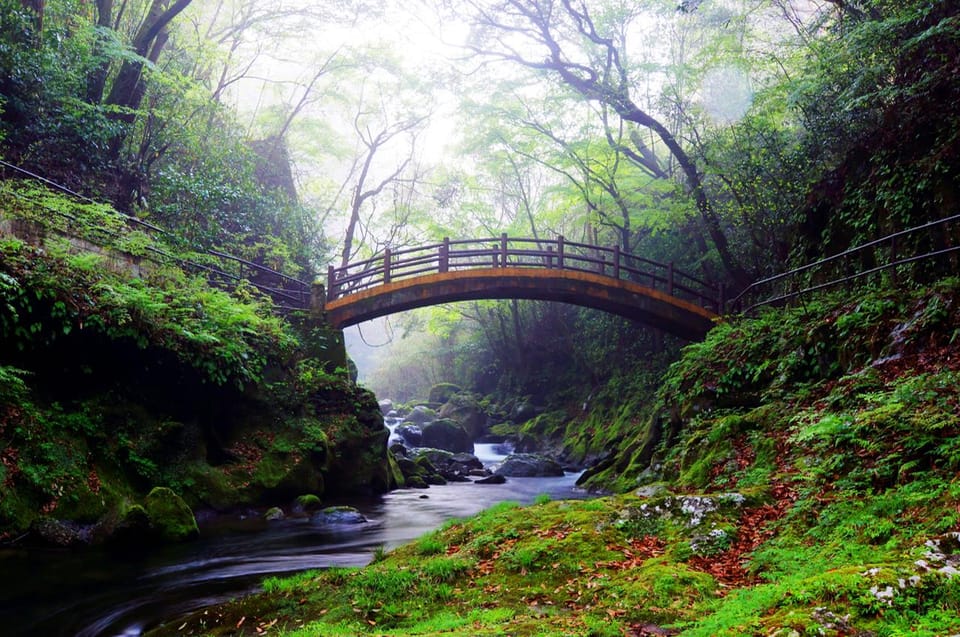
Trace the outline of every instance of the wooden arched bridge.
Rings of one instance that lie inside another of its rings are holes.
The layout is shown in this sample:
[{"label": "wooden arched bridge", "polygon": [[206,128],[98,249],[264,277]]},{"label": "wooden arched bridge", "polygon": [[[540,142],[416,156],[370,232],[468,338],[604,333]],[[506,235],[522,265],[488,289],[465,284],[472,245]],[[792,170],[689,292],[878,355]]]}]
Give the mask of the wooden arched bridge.
[{"label": "wooden arched bridge", "polygon": [[595,308],[642,322],[687,339],[701,339],[724,308],[723,290],[665,264],[622,252],[618,247],[604,247],[567,241],[562,237],[552,240],[502,237],[496,238],[456,240],[445,239],[440,243],[393,251],[339,268],[330,267],[320,308],[332,326],[340,328],[385,315],[420,307],[463,300],[517,298],[557,301]]}]

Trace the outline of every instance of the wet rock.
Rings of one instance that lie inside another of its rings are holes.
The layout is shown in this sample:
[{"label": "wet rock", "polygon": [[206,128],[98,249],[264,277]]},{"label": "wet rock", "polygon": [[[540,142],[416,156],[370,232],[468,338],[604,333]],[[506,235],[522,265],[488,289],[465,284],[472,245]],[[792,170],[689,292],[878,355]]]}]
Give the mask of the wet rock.
[{"label": "wet rock", "polygon": [[381,411],[385,416],[389,416],[390,412],[394,412],[394,405],[393,400],[388,399],[378,401],[378,405]]},{"label": "wet rock", "polygon": [[315,516],[315,520],[324,524],[361,524],[369,521],[356,509],[348,506],[337,506],[335,507],[329,507],[322,510]]},{"label": "wet rock", "polygon": [[150,533],[150,519],[144,507],[138,504],[128,506],[119,516],[114,524],[105,524],[103,529],[106,534],[106,541],[115,544],[131,544],[140,542],[144,536]]},{"label": "wet rock", "polygon": [[30,528],[33,538],[38,540],[42,543],[53,546],[67,548],[87,545],[91,543],[92,535],[92,527],[74,522],[43,517],[34,521]]},{"label": "wet rock", "polygon": [[406,478],[406,486],[409,488],[424,489],[429,488],[429,485],[422,477],[415,475]]},{"label": "wet rock", "polygon": [[468,472],[472,470],[483,470],[483,464],[476,456],[471,453],[456,453],[451,459],[451,463]]},{"label": "wet rock", "polygon": [[309,513],[320,508],[322,504],[321,498],[314,494],[305,494],[297,497],[294,503],[293,512],[298,514]]},{"label": "wet rock", "polygon": [[269,521],[279,521],[285,519],[285,515],[282,509],[278,507],[272,507],[265,512],[264,516],[264,520]]},{"label": "wet rock", "polygon": [[144,507],[150,520],[150,524],[153,531],[159,538],[165,541],[177,542],[192,539],[199,537],[199,530],[193,512],[181,497],[168,488],[164,487],[156,487],[147,496]]},{"label": "wet rock", "polygon": [[396,428],[394,432],[407,446],[418,447],[422,445],[423,433],[420,426],[408,422],[400,425]]},{"label": "wet rock", "polygon": [[532,477],[563,476],[564,472],[560,464],[553,460],[544,456],[533,454],[519,453],[508,456],[494,472],[495,474],[510,477]]},{"label": "wet rock", "polygon": [[529,400],[525,400],[516,405],[513,411],[512,418],[516,423],[521,424],[535,417],[539,412],[538,408],[531,403]]},{"label": "wet rock", "polygon": [[440,449],[456,453],[461,452],[473,453],[474,448],[473,443],[467,431],[457,422],[447,419],[439,419],[422,426],[422,446]]},{"label": "wet rock", "polygon": [[437,474],[448,481],[466,481],[472,471],[483,471],[483,465],[477,457],[468,453],[453,453],[442,449],[426,448],[421,448],[414,451],[415,457],[415,463],[425,470],[427,474]]},{"label": "wet rock", "polygon": [[494,474],[474,481],[475,484],[502,484],[506,482],[506,478],[502,475],[498,474]]}]

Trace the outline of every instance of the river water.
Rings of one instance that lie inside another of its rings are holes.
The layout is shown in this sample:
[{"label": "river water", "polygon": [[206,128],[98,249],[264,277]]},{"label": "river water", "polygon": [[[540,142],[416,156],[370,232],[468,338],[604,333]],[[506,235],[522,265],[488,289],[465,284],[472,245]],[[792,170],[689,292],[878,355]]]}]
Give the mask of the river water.
[{"label": "river water", "polygon": [[[426,490],[399,490],[375,498],[338,503],[353,505],[369,519],[367,524],[330,526],[302,518],[266,523],[257,515],[224,519],[201,527],[202,538],[195,542],[138,553],[94,548],[75,552],[58,550],[0,550],[0,634],[9,637],[58,636],[71,637],[134,636],[164,620],[256,590],[264,576],[335,566],[359,566],[369,563],[377,547],[393,548],[438,527],[448,519],[466,517],[505,499],[527,504],[543,493],[555,499],[585,497],[575,486],[578,473],[556,478],[511,478],[503,485],[452,484],[432,487]],[[477,444],[476,455],[487,465],[504,457],[493,445]]]}]

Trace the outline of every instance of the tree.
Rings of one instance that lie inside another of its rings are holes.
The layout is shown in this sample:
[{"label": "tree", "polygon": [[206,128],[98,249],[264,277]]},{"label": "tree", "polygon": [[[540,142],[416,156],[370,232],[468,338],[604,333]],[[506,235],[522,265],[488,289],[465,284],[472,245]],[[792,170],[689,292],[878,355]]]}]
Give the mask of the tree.
[{"label": "tree", "polygon": [[[349,207],[349,215],[341,253],[340,266],[345,268],[354,254],[354,244],[364,208],[383,192],[384,188],[399,178],[414,158],[416,133],[426,119],[426,116],[413,116],[397,121],[386,121],[382,119],[374,126],[363,117],[368,113],[358,112],[354,120],[354,127],[361,152],[355,158],[350,173],[353,184]],[[383,176],[377,178],[371,173],[374,163],[391,141],[400,136],[405,136],[409,139],[408,152],[403,154]]]},{"label": "tree", "polygon": [[[574,0],[501,0],[488,4],[467,0],[466,4],[472,9],[478,30],[476,41],[469,45],[473,53],[483,58],[503,61],[555,75],[585,99],[601,103],[622,119],[654,133],[680,167],[696,203],[701,222],[728,273],[738,285],[747,285],[752,279],[731,251],[721,220],[707,195],[700,170],[678,140],[664,124],[638,105],[631,96],[631,81],[618,44],[616,29],[601,30],[585,3]],[[640,167],[655,175],[662,175],[662,169],[650,150],[639,147],[628,156]],[[620,34],[626,30],[621,23]]]}]

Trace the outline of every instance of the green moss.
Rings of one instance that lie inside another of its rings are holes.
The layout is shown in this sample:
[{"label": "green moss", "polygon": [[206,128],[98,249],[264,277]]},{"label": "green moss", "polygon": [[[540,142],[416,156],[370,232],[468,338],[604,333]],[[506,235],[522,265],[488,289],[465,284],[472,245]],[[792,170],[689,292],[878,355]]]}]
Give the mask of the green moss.
[{"label": "green moss", "polygon": [[302,510],[308,512],[318,509],[322,506],[322,502],[321,498],[314,494],[305,494],[297,497],[294,503]]},{"label": "green moss", "polygon": [[428,402],[432,404],[442,404],[446,403],[456,394],[463,390],[460,386],[453,383],[440,383],[431,387],[429,391]]},{"label": "green moss", "polygon": [[161,540],[175,542],[193,539],[199,536],[199,530],[193,513],[182,498],[166,487],[155,487],[147,496],[144,506],[150,521],[151,527]]}]

